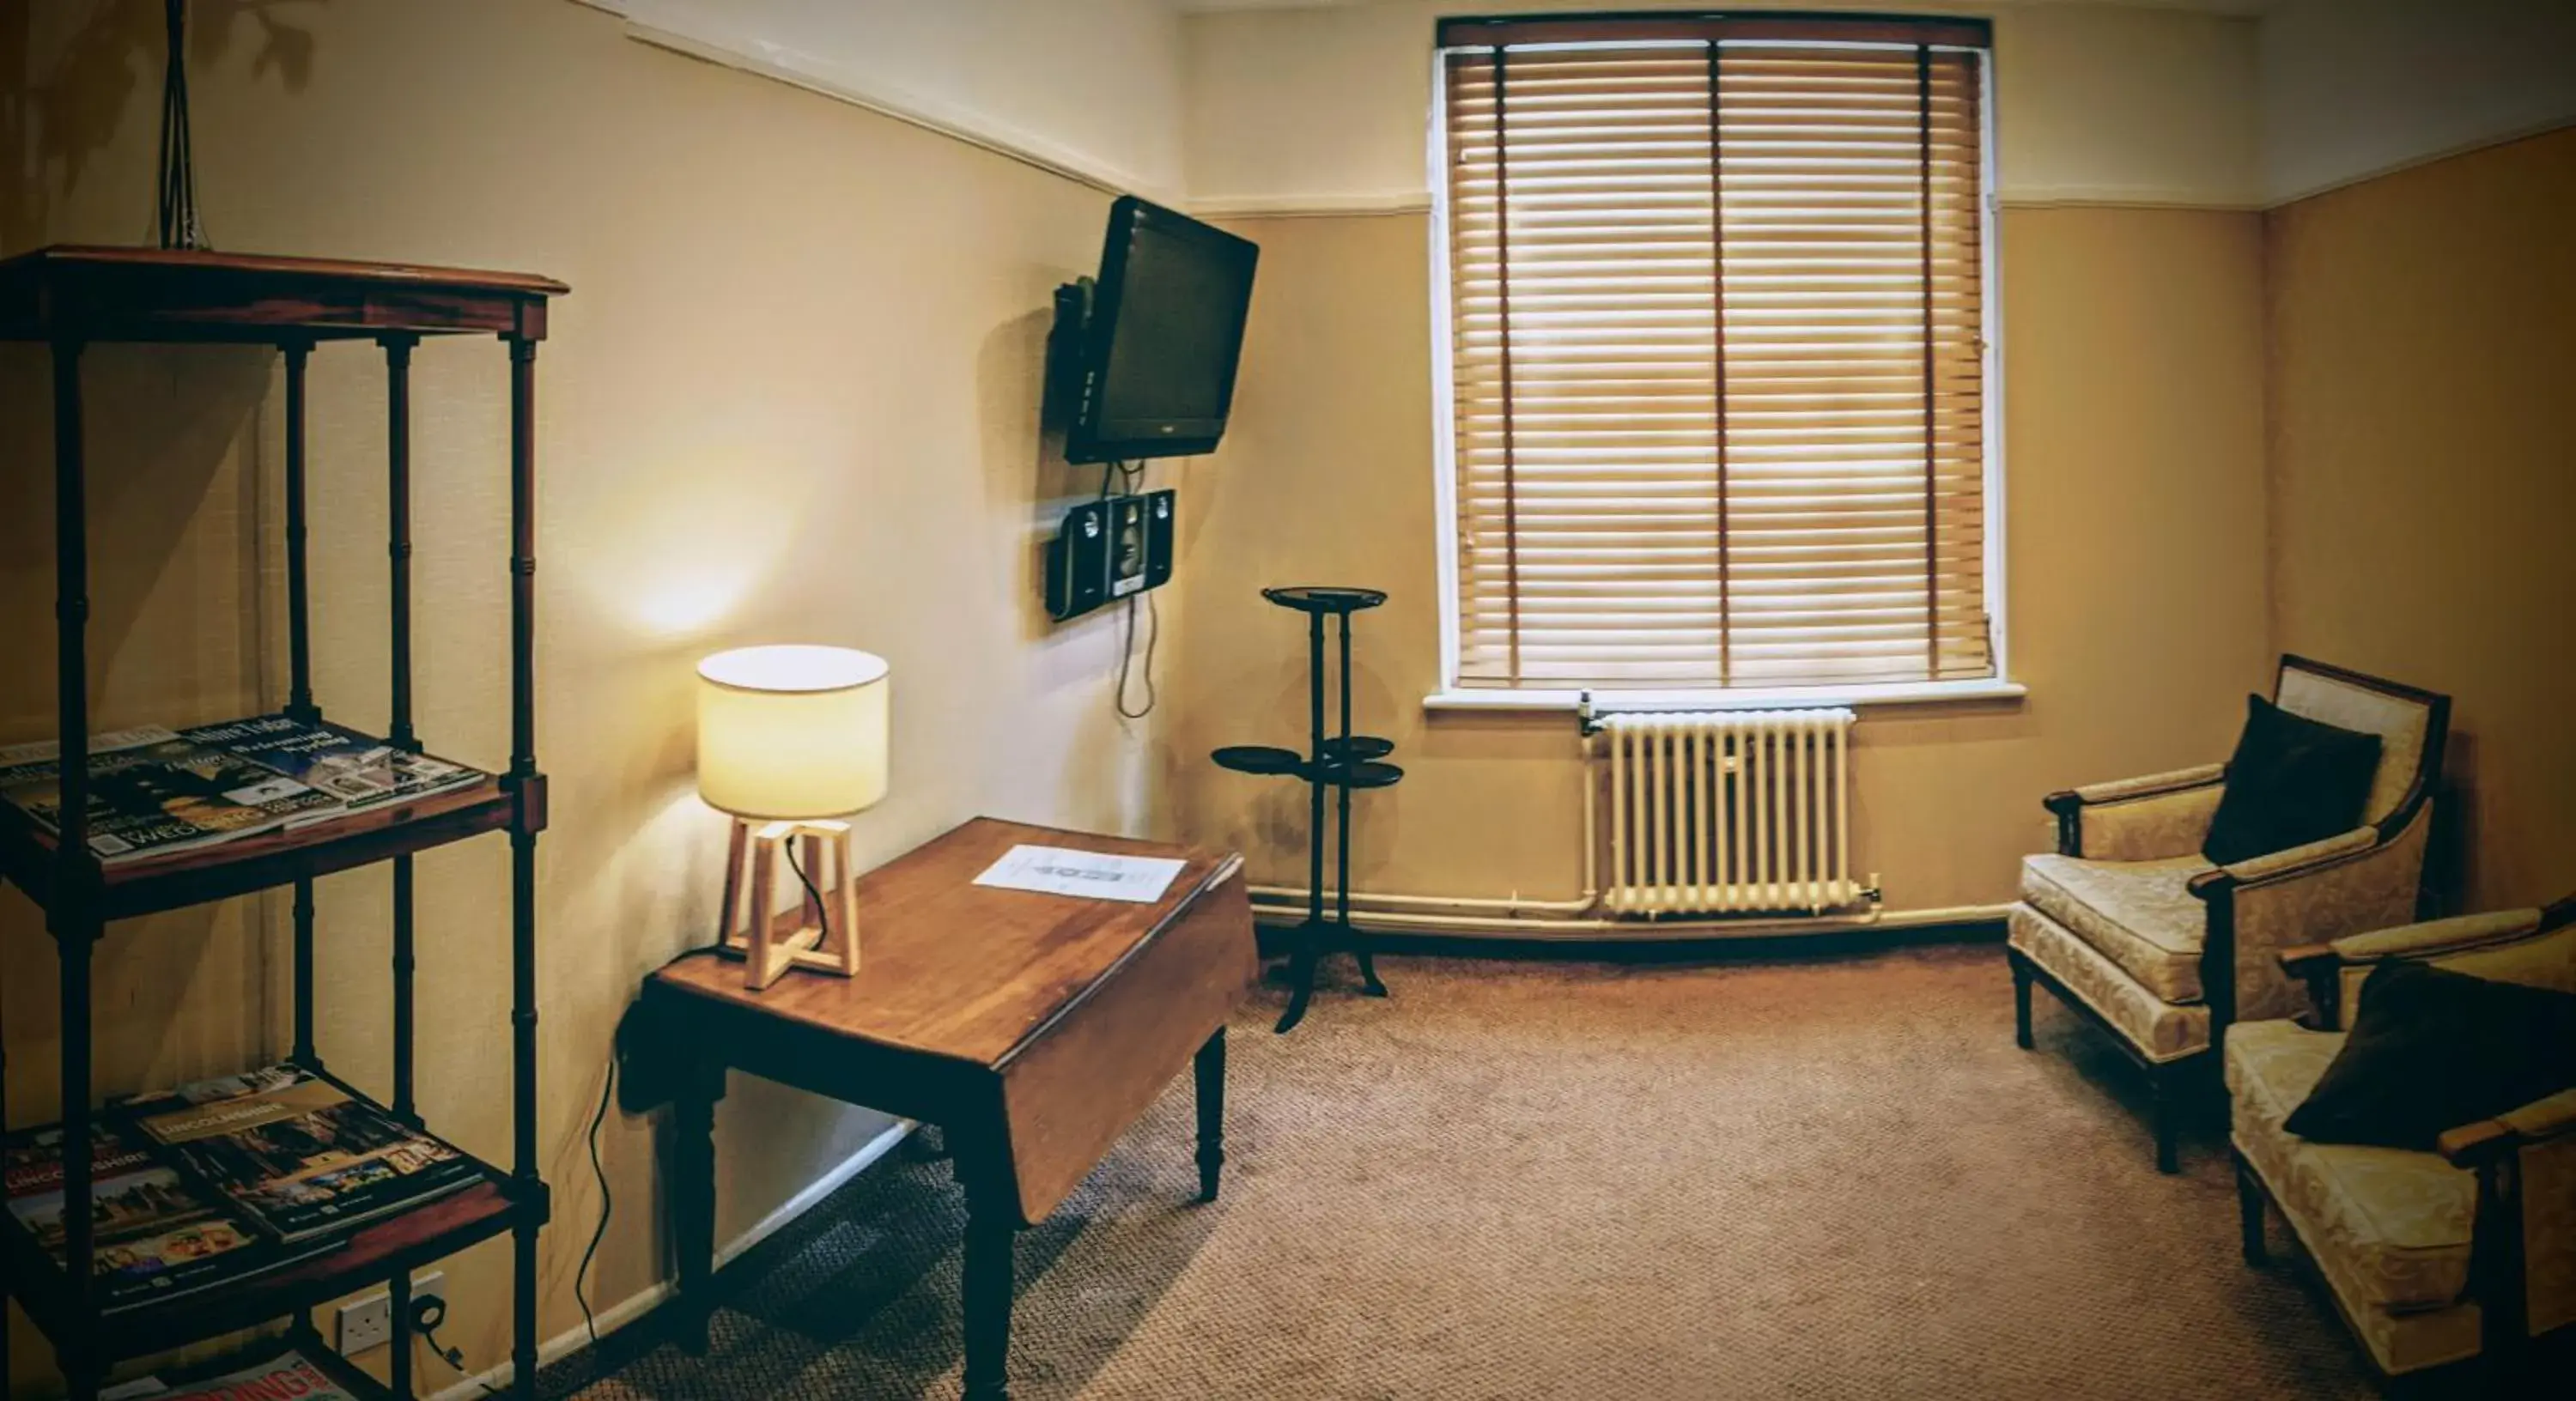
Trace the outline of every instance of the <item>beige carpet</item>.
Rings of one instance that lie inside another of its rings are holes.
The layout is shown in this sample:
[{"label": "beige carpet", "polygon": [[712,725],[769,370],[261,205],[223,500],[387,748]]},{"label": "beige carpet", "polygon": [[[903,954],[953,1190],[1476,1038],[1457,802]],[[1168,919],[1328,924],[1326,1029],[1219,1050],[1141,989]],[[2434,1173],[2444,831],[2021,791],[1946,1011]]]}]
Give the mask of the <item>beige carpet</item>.
[{"label": "beige carpet", "polygon": [[[1352,997],[1347,961],[1298,1032],[1269,1034],[1282,995],[1267,986],[1231,1030],[1230,1158],[1220,1203],[1195,1205],[1186,1075],[1054,1220],[1022,1236],[1011,1370],[1016,1398],[1317,1398],[2121,1398],[2373,1396],[2361,1359],[2320,1296],[2286,1265],[2251,1271],[2237,1257],[2232,1189],[2215,1113],[2187,1139],[2184,1176],[2156,1175],[2131,1076],[2043,993],[2037,1053],[2014,1048],[2004,954],[1987,943],[1788,962],[1663,967],[1383,958],[1391,1001]],[[956,1396],[961,1203],[944,1163],[899,1152],[728,1271],[713,1354],[697,1360],[633,1334],[549,1371],[546,1391],[592,1398]]]}]

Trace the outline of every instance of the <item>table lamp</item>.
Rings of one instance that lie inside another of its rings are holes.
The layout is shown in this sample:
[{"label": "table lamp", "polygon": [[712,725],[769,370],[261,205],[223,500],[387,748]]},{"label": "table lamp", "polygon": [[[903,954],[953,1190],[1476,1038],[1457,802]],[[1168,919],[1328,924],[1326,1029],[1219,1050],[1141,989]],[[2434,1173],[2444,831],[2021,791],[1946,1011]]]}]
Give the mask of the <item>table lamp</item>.
[{"label": "table lamp", "polygon": [[[718,937],[720,951],[745,958],[747,988],[761,990],[792,966],[849,977],[859,968],[849,816],[878,802],[887,790],[889,735],[889,664],[867,652],[829,646],[769,645],[725,651],[698,664],[698,788],[706,803],[733,816]],[[777,864],[783,857],[801,879],[801,911],[774,910]]]}]

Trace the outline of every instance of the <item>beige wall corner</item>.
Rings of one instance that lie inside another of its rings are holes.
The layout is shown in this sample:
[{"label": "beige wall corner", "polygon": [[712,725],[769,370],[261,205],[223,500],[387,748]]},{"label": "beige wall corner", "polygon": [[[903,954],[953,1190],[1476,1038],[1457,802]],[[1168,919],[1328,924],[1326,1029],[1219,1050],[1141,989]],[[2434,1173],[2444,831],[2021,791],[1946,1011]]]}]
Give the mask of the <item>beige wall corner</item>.
[{"label": "beige wall corner", "polygon": [[2576,888],[2576,734],[2566,703],[2576,679],[2568,619],[2576,616],[2576,572],[2567,567],[2567,525],[2576,519],[2576,359],[2565,330],[2576,321],[2576,267],[2568,260],[2568,223],[2576,214],[2576,130],[2563,130],[2376,178],[2285,207],[2266,217],[2274,610],[2283,647],[2454,694],[2452,778],[2461,790],[2452,818],[2468,908],[2545,902]]}]

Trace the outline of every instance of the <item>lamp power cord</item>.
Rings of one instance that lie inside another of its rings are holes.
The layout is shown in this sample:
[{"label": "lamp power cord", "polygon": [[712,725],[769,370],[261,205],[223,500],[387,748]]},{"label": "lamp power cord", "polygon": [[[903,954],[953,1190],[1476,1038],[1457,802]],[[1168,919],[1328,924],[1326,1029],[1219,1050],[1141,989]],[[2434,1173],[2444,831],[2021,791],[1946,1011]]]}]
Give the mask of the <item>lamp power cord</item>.
[{"label": "lamp power cord", "polygon": [[415,1299],[412,1303],[408,1323],[410,1330],[428,1341],[433,1352],[461,1376],[473,1382],[484,1395],[497,1397],[505,1394],[471,1372],[465,1364],[463,1349],[446,1345],[437,1337],[437,1329],[444,1323],[446,1316],[445,1300],[434,1295]]}]

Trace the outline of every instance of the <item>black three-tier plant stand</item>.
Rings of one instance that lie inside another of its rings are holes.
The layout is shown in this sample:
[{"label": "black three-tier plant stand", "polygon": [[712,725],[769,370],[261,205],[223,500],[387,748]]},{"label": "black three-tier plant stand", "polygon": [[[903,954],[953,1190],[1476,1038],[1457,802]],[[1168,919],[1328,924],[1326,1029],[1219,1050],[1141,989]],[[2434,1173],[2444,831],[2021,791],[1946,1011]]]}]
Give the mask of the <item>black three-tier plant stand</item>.
[{"label": "black three-tier plant stand", "polygon": [[[1247,774],[1300,777],[1310,785],[1308,915],[1292,933],[1291,1002],[1274,1030],[1284,1034],[1302,1021],[1311,1000],[1317,961],[1333,951],[1346,950],[1354,955],[1368,996],[1385,997],[1388,991],[1375,972],[1371,945],[1349,920],[1351,794],[1355,790],[1389,788],[1401,780],[1404,770],[1383,760],[1393,751],[1391,740],[1352,733],[1350,626],[1352,614],[1384,604],[1383,591],[1349,587],[1296,586],[1265,589],[1262,595],[1273,604],[1307,614],[1309,625],[1310,748],[1306,754],[1269,746],[1232,746],[1214,751],[1211,758],[1222,767]],[[1337,794],[1337,891],[1333,917],[1325,917],[1323,869],[1327,790]],[[1339,733],[1327,735],[1325,697],[1326,617],[1338,620]]]},{"label": "black three-tier plant stand", "polygon": [[[148,249],[55,247],[0,262],[0,339],[48,344],[52,351],[61,841],[0,804],[0,874],[43,907],[59,958],[65,1202],[88,1201],[92,1184],[93,953],[108,923],[291,884],[294,975],[292,1062],[327,1074],[314,1040],[314,881],[330,873],[391,861],[392,1114],[417,1127],[413,1049],[413,854],[482,833],[507,830],[512,850],[513,1164],[467,1189],[358,1229],[343,1247],[227,1287],[103,1315],[93,1282],[94,1226],[88,1211],[65,1210],[67,1270],[12,1220],[0,1216],[0,1280],[50,1340],[75,1401],[92,1401],[113,1363],[285,1319],[309,1353],[327,1353],[310,1322],[314,1306],[378,1283],[390,1287],[396,1318],[407,1316],[410,1270],[506,1232],[514,1242],[513,1386],[522,1399],[535,1396],[538,1235],[551,1210],[537,1140],[536,842],[546,823],[546,780],[534,757],[535,355],[559,281],[523,274]],[[374,341],[387,371],[391,670],[389,744],[418,751],[412,716],[409,364],[423,335],[494,335],[507,347],[510,373],[511,755],[501,776],[407,805],[107,868],[88,851],[85,756],[92,733],[87,685],[88,556],[81,356],[97,342],[267,344],[284,355],[286,428],[284,478],[289,677],[286,713],[310,721],[322,716],[311,687],[306,549],[306,375],[308,356],[325,341]],[[410,1397],[412,1352],[406,1330],[393,1351],[391,1396]],[[354,1370],[325,1359],[341,1383],[369,1397],[385,1393]]]}]

